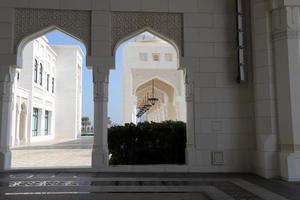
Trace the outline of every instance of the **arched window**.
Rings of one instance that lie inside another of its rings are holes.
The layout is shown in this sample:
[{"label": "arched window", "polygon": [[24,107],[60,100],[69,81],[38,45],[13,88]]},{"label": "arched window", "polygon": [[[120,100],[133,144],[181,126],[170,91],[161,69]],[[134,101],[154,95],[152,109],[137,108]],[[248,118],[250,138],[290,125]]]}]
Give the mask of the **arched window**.
[{"label": "arched window", "polygon": [[34,71],[34,82],[37,83],[38,79],[38,62],[35,58]]},{"label": "arched window", "polygon": [[55,80],[56,79],[52,78],[52,93],[56,92],[55,91]]},{"label": "arched window", "polygon": [[40,75],[39,79],[40,77],[39,81],[39,84],[42,85],[43,79],[43,66],[44,65],[40,64],[40,73],[39,73]]}]

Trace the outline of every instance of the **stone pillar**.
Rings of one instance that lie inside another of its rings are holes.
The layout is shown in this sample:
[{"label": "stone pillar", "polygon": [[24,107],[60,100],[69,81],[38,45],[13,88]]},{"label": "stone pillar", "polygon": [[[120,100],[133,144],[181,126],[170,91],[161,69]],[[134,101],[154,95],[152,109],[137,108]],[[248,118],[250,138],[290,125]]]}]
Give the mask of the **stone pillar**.
[{"label": "stone pillar", "polygon": [[[20,126],[20,106],[21,105],[17,104],[15,105],[16,109],[12,111],[12,116],[14,116],[16,117],[11,119],[15,122],[11,124],[15,126],[15,128],[12,132],[15,136],[14,140],[14,145],[16,145],[16,146],[20,144],[20,136],[19,138],[20,134],[19,135],[20,128],[19,130]],[[12,128],[13,130],[13,127]]]},{"label": "stone pillar", "polygon": [[27,118],[27,107],[25,107],[25,108],[21,106],[21,111],[19,119],[19,132],[18,130],[20,144],[26,144],[27,142],[27,123],[28,125]]},{"label": "stone pillar", "polygon": [[0,171],[4,170],[9,168],[11,164],[11,153],[9,147],[12,129],[12,122],[13,100],[13,88],[15,73],[15,68],[11,67],[8,67],[0,66],[0,121]]},{"label": "stone pillar", "polygon": [[269,1],[250,1],[251,5],[252,37],[252,65],[250,62],[249,65],[254,70],[249,75],[253,74],[253,79],[249,79],[251,86],[253,83],[254,106],[255,134],[253,138],[256,142],[253,160],[251,164],[255,173],[266,178],[279,178],[279,158],[277,121],[276,104],[275,77],[275,67],[273,61],[271,18],[271,13],[269,9]]},{"label": "stone pillar", "polygon": [[187,124],[186,122],[187,128],[187,134],[186,155],[186,164],[191,165],[195,165],[196,163],[196,156],[195,135],[195,118],[194,111],[195,113],[194,102],[194,77],[192,71],[192,69],[187,66],[185,70],[185,85],[186,101],[187,111],[186,109],[187,119]]},{"label": "stone pillar", "polygon": [[300,106],[300,8],[296,6],[281,5],[272,10],[272,27],[274,60],[276,69],[276,81],[277,103],[278,120],[279,130],[279,139],[280,154],[279,158],[280,162],[280,172],[283,179],[292,181],[295,180],[300,180]]},{"label": "stone pillar", "polygon": [[94,142],[92,156],[92,168],[98,170],[104,168],[108,166],[108,154],[107,133],[108,119],[107,114],[108,92],[109,73],[109,69],[104,67],[94,67],[93,70],[94,94]]}]

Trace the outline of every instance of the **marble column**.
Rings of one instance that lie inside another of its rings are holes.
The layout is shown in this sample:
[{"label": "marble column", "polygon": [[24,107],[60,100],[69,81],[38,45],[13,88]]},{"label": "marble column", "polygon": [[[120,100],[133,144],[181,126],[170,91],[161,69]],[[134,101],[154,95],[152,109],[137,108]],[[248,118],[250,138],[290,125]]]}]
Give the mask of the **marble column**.
[{"label": "marble column", "polygon": [[93,70],[94,94],[94,142],[92,156],[92,168],[98,170],[102,169],[108,166],[108,154],[107,133],[108,119],[107,115],[108,93],[109,73],[109,69],[104,67],[94,67]]},{"label": "marble column", "polygon": [[9,168],[11,163],[11,153],[9,147],[11,137],[12,127],[13,103],[13,87],[15,74],[15,68],[11,67],[0,66],[0,121],[0,171],[4,170]]},{"label": "marble column", "polygon": [[185,72],[185,90],[186,94],[187,118],[187,134],[186,155],[186,164],[191,165],[195,165],[196,163],[196,156],[195,135],[195,118],[194,111],[195,113],[194,104],[194,77],[192,72],[192,68],[186,67]]},{"label": "marble column", "polygon": [[276,71],[276,81],[277,103],[278,122],[279,128],[279,141],[280,153],[279,157],[280,165],[280,172],[283,179],[291,181],[296,180],[300,181],[300,99],[300,7],[291,5],[281,5],[272,10],[272,28],[274,60]]},{"label": "marble column", "polygon": [[16,146],[20,144],[20,139],[19,135],[20,127],[20,106],[19,104],[15,104],[16,107],[17,108],[12,111],[13,115],[11,116],[15,116],[15,120],[14,118],[12,119],[14,122],[15,128],[12,132],[13,135],[13,133],[15,134],[15,138],[13,139],[15,139],[14,144]]}]

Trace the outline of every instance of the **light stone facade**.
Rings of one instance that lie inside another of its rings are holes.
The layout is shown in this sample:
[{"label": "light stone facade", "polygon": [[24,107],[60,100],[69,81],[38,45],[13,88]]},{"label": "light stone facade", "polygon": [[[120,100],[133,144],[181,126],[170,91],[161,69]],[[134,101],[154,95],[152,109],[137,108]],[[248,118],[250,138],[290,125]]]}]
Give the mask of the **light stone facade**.
[{"label": "light stone facade", "polygon": [[[153,1],[143,0],[4,0],[0,2],[0,97],[0,159],[1,169],[10,168],[10,154],[9,150],[13,101],[13,88],[18,60],[18,55],[14,44],[22,45],[23,41],[29,40],[57,27],[84,41],[90,51],[87,56],[87,64],[93,71],[94,76],[95,130],[92,163],[93,171],[161,171],[210,172],[246,172],[255,173],[267,178],[278,177],[287,180],[300,180],[300,142],[299,127],[300,112],[299,81],[300,74],[299,15],[300,1],[276,0],[244,0],[244,16],[246,26],[247,82],[242,84],[236,84],[237,69],[236,20],[236,0],[157,0]],[[186,166],[122,166],[112,167],[108,165],[107,134],[107,105],[109,71],[114,69],[114,53],[115,45],[129,37],[146,30],[152,30],[173,42],[180,51],[180,66],[185,72],[187,120],[187,133]],[[21,20],[16,13],[17,9],[31,8],[38,12],[46,9],[48,14],[38,18],[30,17],[31,10],[27,10],[23,15],[23,23],[17,23]],[[140,21],[133,20],[117,21],[115,14],[124,13],[139,14]],[[77,12],[81,22],[70,31],[68,25],[72,19],[65,14]],[[22,31],[23,24],[38,28],[32,32]],[[15,24],[19,24],[22,37],[16,38],[16,29]],[[173,35],[181,35],[182,40],[178,42]],[[173,25],[169,27],[164,24],[170,19]],[[167,14],[176,12],[176,20]],[[44,18],[52,20],[48,23],[43,23]],[[122,27],[131,27],[129,33]],[[89,29],[83,35],[83,29]],[[112,37],[121,34],[121,38]]]},{"label": "light stone facade", "polygon": [[81,123],[82,75],[83,52],[80,47],[67,45],[49,45],[49,42],[44,35],[28,43],[22,50],[22,69],[17,69],[17,73],[13,90],[14,95],[13,100],[14,104],[13,108],[11,142],[11,146],[26,145],[32,144],[37,142],[70,140],[75,139],[81,134]]},{"label": "light stone facade", "polygon": [[[149,121],[160,122],[168,120],[179,121],[186,121],[186,114],[185,91],[183,71],[178,69],[179,61],[178,50],[174,48],[171,44],[148,32],[145,32],[128,41],[122,49],[122,86],[123,88],[122,93],[123,97],[122,101],[123,115],[123,123],[136,123],[142,121]],[[141,116],[136,116],[145,104],[152,106]],[[152,97],[157,98],[158,100],[153,106],[148,99]]]},{"label": "light stone facade", "polygon": [[[54,138],[54,131],[55,127],[53,121],[55,121],[55,94],[52,89],[51,84],[52,79],[56,79],[56,71],[55,71],[57,55],[50,46],[46,37],[40,37],[26,45],[22,51],[22,69],[18,69],[17,75],[15,78],[14,90],[15,96],[14,95],[15,107],[13,113],[15,113],[13,117],[12,126],[13,127],[11,135],[12,139],[11,144],[13,146],[22,145],[46,140],[50,140]],[[37,116],[35,121],[33,115]],[[48,124],[45,123],[46,116]]]}]

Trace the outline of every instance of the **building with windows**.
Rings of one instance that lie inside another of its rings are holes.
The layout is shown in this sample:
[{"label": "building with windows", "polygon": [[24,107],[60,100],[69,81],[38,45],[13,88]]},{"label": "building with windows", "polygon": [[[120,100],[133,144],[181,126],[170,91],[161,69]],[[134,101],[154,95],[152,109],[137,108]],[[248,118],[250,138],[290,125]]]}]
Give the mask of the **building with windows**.
[{"label": "building with windows", "polygon": [[[14,107],[13,126],[11,135],[12,139],[12,146],[21,145],[49,140],[76,139],[80,133],[81,125],[80,121],[81,117],[81,87],[82,59],[84,54],[78,46],[55,45],[57,46],[48,45],[48,39],[44,36],[34,40],[26,45],[23,50],[22,60],[23,64],[23,69],[18,71],[16,78],[17,80],[14,86],[14,97],[15,103]],[[71,119],[68,114],[76,119]],[[58,83],[61,87],[55,87]],[[68,76],[63,75],[66,72]]]},{"label": "building with windows", "polygon": [[136,123],[140,121],[150,121],[159,122],[167,120],[182,121],[186,121],[186,108],[183,72],[178,69],[178,51],[170,44],[156,36],[148,32],[145,32],[130,40],[122,49],[123,69],[123,123]]}]

